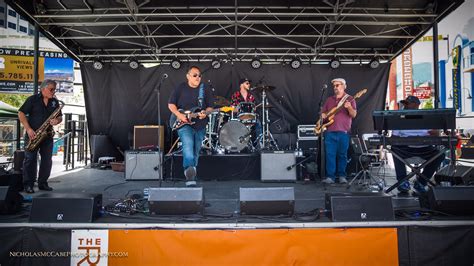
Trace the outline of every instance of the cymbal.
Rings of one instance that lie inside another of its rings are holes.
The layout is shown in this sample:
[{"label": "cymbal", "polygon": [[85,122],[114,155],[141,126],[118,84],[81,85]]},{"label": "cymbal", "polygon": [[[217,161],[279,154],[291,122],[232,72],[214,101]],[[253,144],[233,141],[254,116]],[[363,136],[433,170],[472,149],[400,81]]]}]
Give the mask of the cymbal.
[{"label": "cymbal", "polygon": [[215,96],[214,100],[214,104],[220,106],[226,106],[230,105],[231,101],[221,96]]},{"label": "cymbal", "polygon": [[251,91],[256,91],[260,93],[260,92],[265,91],[272,91],[276,89],[276,87],[274,86],[257,86],[259,87],[255,87],[251,88]]}]

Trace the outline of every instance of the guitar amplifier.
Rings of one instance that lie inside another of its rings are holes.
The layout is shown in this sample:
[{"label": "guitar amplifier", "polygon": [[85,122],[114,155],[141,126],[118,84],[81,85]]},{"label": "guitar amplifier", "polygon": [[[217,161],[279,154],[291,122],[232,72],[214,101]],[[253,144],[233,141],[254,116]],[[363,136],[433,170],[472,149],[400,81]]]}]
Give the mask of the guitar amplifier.
[{"label": "guitar amplifier", "polygon": [[314,132],[315,125],[298,125],[297,129],[297,133],[298,139],[318,139],[318,135]]},{"label": "guitar amplifier", "polygon": [[[134,132],[133,149],[140,150],[152,150],[159,146],[160,150],[164,150],[164,127],[155,125],[134,125]],[[158,146],[158,138],[160,138],[160,143]]]},{"label": "guitar amplifier", "polygon": [[125,158],[125,180],[158,180],[160,176],[161,166],[162,168],[161,156],[161,152],[157,151],[126,151]]}]

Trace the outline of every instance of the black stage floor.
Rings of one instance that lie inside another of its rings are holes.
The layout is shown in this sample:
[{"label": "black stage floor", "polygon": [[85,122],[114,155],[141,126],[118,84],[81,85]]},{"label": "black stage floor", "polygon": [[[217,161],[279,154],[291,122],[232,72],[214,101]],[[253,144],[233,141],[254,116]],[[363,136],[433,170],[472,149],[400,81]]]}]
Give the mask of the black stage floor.
[{"label": "black stage floor", "polygon": [[[288,183],[270,183],[257,180],[226,180],[198,181],[198,186],[202,187],[206,204],[204,215],[196,218],[195,222],[260,222],[264,223],[269,221],[276,222],[302,222],[298,217],[308,216],[310,222],[329,222],[328,218],[323,216],[319,218],[314,217],[317,209],[325,209],[324,197],[326,193],[335,192],[353,192],[360,191],[360,187],[354,186],[348,189],[346,185],[337,184],[331,185],[324,185],[317,177],[309,182],[299,181]],[[140,181],[126,181],[123,172],[117,172],[110,170],[103,170],[88,167],[59,176],[50,180],[50,184],[54,189],[54,193],[102,193],[104,206],[122,200],[135,194],[143,197],[143,189],[151,187],[184,187],[184,180],[170,180],[169,176],[165,175],[165,180],[160,183],[158,180]],[[294,187],[295,193],[295,217],[255,217],[239,215],[239,187]],[[139,213],[131,215],[124,213],[113,215],[105,213],[94,222],[101,223],[148,223],[152,221],[186,222],[195,221],[188,216],[170,216],[166,217]],[[393,196],[394,210],[405,209],[419,209],[419,199],[415,197],[398,197],[394,191]],[[7,223],[28,222],[31,203],[26,202],[21,213],[14,215],[1,215],[0,223]],[[22,194],[27,198],[43,195],[48,192],[38,191],[35,187],[36,193],[32,194]],[[394,183],[394,178],[386,173],[385,179],[389,185]],[[398,220],[407,220],[407,215],[396,216]],[[454,217],[445,217],[441,216],[440,219],[451,219]],[[424,217],[430,219],[435,217]]]}]

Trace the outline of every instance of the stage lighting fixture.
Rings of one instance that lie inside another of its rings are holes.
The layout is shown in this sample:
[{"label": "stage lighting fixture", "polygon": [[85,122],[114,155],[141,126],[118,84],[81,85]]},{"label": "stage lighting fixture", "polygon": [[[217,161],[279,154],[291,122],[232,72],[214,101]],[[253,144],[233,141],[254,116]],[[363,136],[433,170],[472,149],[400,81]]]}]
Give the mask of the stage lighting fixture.
[{"label": "stage lighting fixture", "polygon": [[370,68],[375,69],[379,67],[380,63],[378,59],[376,58],[375,58],[371,60],[369,64]]},{"label": "stage lighting fixture", "polygon": [[215,58],[215,59],[211,61],[211,65],[213,69],[219,69],[221,67],[221,63],[219,59]]},{"label": "stage lighting fixture", "polygon": [[138,69],[139,67],[139,61],[138,63],[137,59],[131,59],[129,62],[129,64],[130,68],[134,69]]},{"label": "stage lighting fixture", "polygon": [[36,3],[36,14],[43,15],[45,15],[47,13],[47,9],[46,6],[42,3]]},{"label": "stage lighting fixture", "polygon": [[302,63],[298,58],[294,58],[290,63],[291,67],[294,69],[298,69],[300,67]]},{"label": "stage lighting fixture", "polygon": [[252,68],[257,69],[259,69],[260,68],[262,64],[260,60],[258,58],[254,58],[251,62],[251,64]]},{"label": "stage lighting fixture", "polygon": [[171,63],[172,68],[176,69],[176,70],[180,69],[181,65],[181,62],[176,58],[172,60]]},{"label": "stage lighting fixture", "polygon": [[331,60],[329,64],[332,69],[336,69],[340,67],[341,63],[338,59],[335,58]]},{"label": "stage lighting fixture", "polygon": [[104,65],[103,62],[98,59],[96,59],[93,63],[93,65],[94,69],[99,70],[101,70],[102,69]]}]

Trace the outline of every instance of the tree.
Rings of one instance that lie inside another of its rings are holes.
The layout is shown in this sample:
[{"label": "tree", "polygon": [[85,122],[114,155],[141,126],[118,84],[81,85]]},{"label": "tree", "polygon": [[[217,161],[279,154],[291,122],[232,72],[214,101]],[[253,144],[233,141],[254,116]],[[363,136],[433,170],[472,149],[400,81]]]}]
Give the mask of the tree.
[{"label": "tree", "polygon": [[4,93],[0,94],[0,101],[2,101],[17,108],[18,108],[25,102],[26,98],[30,96],[31,95],[15,94],[7,94]]}]

